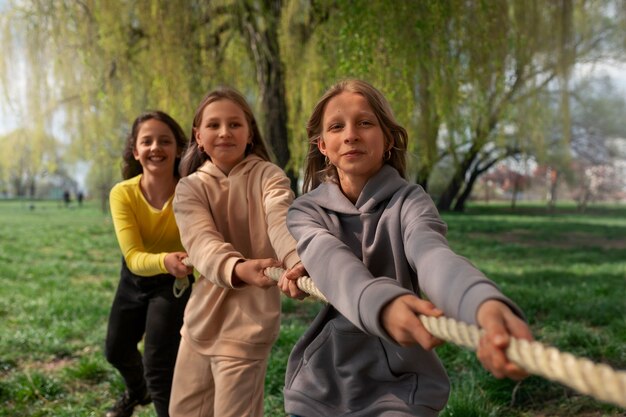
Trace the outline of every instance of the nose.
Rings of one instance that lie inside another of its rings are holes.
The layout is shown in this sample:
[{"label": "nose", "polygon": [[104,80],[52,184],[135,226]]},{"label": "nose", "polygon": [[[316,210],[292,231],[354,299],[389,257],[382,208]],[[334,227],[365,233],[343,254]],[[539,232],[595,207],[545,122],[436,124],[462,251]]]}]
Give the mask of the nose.
[{"label": "nose", "polygon": [[229,128],[227,124],[225,124],[221,126],[218,131],[218,135],[221,137],[225,137],[228,136],[229,132]]},{"label": "nose", "polygon": [[359,140],[359,135],[358,130],[356,125],[351,123],[347,123],[344,128],[344,143],[350,143]]}]

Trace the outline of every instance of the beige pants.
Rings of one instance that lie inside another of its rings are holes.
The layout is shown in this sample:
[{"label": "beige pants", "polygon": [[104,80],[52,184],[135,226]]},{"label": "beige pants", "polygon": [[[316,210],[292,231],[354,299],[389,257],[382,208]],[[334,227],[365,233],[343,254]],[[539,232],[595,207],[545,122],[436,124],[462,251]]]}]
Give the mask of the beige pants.
[{"label": "beige pants", "polygon": [[174,374],[169,409],[170,417],[263,417],[264,382],[267,364],[267,359],[261,360],[252,360],[220,356],[207,356],[199,354],[190,348],[183,338],[180,343]]}]

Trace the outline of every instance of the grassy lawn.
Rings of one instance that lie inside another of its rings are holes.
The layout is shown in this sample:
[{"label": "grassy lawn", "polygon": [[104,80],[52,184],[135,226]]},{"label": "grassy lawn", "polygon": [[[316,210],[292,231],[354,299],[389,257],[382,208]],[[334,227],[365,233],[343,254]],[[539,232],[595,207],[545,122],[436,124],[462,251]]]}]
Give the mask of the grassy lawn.
[{"label": "grassy lawn", "polygon": [[[102,353],[108,312],[117,283],[120,257],[110,218],[100,211],[98,203],[89,202],[83,207],[64,208],[59,202],[36,202],[32,210],[27,202],[0,201],[0,416],[100,416],[123,389],[119,376],[106,362]],[[565,351],[611,365],[614,369],[626,369],[626,206],[593,207],[582,215],[567,205],[549,213],[543,207],[523,206],[513,213],[505,206],[470,206],[467,214],[445,214],[451,247],[469,259],[495,281],[525,312],[537,339]],[[626,416],[626,411],[578,394],[558,384],[533,376],[520,383],[494,379],[481,369],[472,352],[447,344],[437,349],[451,376],[453,388],[449,404],[442,414],[446,417],[519,416]],[[320,306],[313,301],[297,302],[286,299],[281,334],[271,357],[266,387],[266,416],[282,416],[282,389],[285,364],[291,347]],[[144,407],[135,415],[154,416],[151,407]]]}]

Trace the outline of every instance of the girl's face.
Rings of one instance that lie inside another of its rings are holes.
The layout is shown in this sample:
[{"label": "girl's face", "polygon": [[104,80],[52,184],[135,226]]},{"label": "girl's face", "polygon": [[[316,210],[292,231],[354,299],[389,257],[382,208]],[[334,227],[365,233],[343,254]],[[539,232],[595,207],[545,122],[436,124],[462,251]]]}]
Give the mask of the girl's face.
[{"label": "girl's face", "polygon": [[382,129],[374,112],[365,98],[361,94],[349,92],[343,92],[328,101],[323,116],[321,137],[318,141],[318,147],[321,153],[325,155],[337,169],[340,181],[343,185],[345,180],[363,184],[376,173],[380,170],[383,164],[383,157],[386,150],[384,135]]},{"label": "girl's face", "polygon": [[224,173],[228,175],[232,168],[244,159],[246,147],[252,140],[249,125],[242,109],[233,101],[226,99],[220,99],[209,104],[203,109],[200,125],[194,131],[195,138],[199,147],[203,148],[205,153],[209,155],[213,163]]},{"label": "girl's face", "polygon": [[149,119],[141,124],[139,128],[133,152],[135,158],[142,166],[144,173],[159,175],[167,174],[174,175],[174,166],[176,158],[179,154],[176,140],[172,131],[166,123],[156,119]]}]

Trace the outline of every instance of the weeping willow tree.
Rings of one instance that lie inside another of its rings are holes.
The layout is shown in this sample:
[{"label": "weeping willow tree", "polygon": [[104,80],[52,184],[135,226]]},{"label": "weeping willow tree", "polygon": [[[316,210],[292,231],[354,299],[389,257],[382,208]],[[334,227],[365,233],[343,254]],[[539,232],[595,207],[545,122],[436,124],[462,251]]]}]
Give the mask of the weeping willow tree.
[{"label": "weeping willow tree", "polygon": [[544,117],[546,96],[554,90],[561,95],[562,148],[568,141],[568,82],[573,64],[583,59],[592,59],[620,20],[623,1],[586,2],[537,0],[492,2],[455,0],[437,1],[362,1],[340,2],[328,0],[175,0],[103,0],[9,1],[2,15],[0,74],[5,99],[16,87],[9,81],[23,71],[29,84],[20,90],[23,121],[43,134],[62,121],[62,130],[69,137],[73,157],[92,161],[92,184],[105,196],[117,176],[117,167],[129,122],[142,110],[159,107],[173,115],[188,130],[195,106],[207,89],[224,82],[242,90],[254,106],[277,161],[295,181],[307,150],[304,126],[316,100],[328,86],[343,77],[365,78],[382,90],[391,103],[399,120],[410,131],[410,172],[415,181],[430,189],[435,175],[444,166],[448,167],[439,190],[435,189],[440,209],[462,208],[478,175],[506,156],[543,147],[543,124],[550,118]]},{"label": "weeping willow tree", "polygon": [[[92,187],[99,189],[104,198],[117,176],[115,172],[129,123],[140,112],[149,108],[160,108],[170,113],[185,127],[189,127],[195,107],[207,90],[221,84],[228,84],[240,89],[257,109],[258,118],[278,164],[286,168],[295,183],[288,143],[286,99],[278,30],[282,17],[283,3],[277,0],[251,1],[177,1],[145,0],[135,1],[61,0],[53,2],[31,0],[8,2],[6,19],[3,23],[3,41],[15,47],[3,54],[2,79],[7,81],[18,71],[10,65],[16,57],[23,59],[27,78],[37,83],[23,92],[27,97],[22,105],[23,113],[38,112],[45,115],[38,120],[50,120],[56,112],[61,112],[65,121],[63,128],[72,144],[73,157],[92,160]],[[12,89],[5,84],[5,92]]]},{"label": "weeping willow tree", "polygon": [[[513,1],[494,4],[482,2],[459,2],[451,21],[458,44],[461,65],[458,74],[459,100],[453,103],[456,111],[443,118],[446,129],[446,152],[444,157],[451,161],[452,173],[439,195],[438,206],[442,209],[462,210],[477,178],[496,163],[508,157],[523,154],[535,154],[546,148],[545,139],[551,130],[549,124],[558,119],[560,126],[559,142],[552,143],[563,162],[569,159],[571,132],[569,105],[569,89],[571,74],[576,63],[606,58],[609,44],[602,41],[618,30],[615,22],[607,18],[607,11],[614,2],[577,2],[563,0],[558,2],[532,1],[519,2]],[[560,96],[557,118],[545,116],[552,111],[553,95]]]},{"label": "weeping willow tree", "polygon": [[59,162],[59,145],[54,137],[23,128],[19,128],[0,137],[0,154],[2,158],[0,162],[0,193],[7,194],[10,185],[16,196],[32,198],[36,198],[38,181],[46,177],[50,174],[58,171],[63,168]]},{"label": "weeping willow tree", "polygon": [[[546,125],[556,119],[548,115],[554,95],[561,96],[558,121],[561,126],[560,142],[551,144],[558,147],[563,159],[567,159],[569,139],[569,77],[576,62],[605,58],[607,51],[603,41],[618,29],[616,16],[610,19],[606,12],[621,2],[525,1],[494,2],[451,0],[450,1],[317,3],[317,9],[299,2],[289,10],[294,15],[299,15],[302,27],[322,11],[329,15],[311,36],[314,41],[286,40],[285,62],[295,71],[288,75],[290,108],[297,110],[289,117],[293,131],[303,126],[315,100],[329,84],[343,77],[364,78],[382,90],[390,101],[399,120],[410,132],[411,170],[414,180],[427,188],[439,171],[444,171],[443,178],[434,190],[439,208],[462,210],[477,178],[498,162],[512,155],[540,152],[546,145]],[[295,135],[299,150],[292,153],[298,158],[304,158],[304,132]]]},{"label": "weeping willow tree", "polygon": [[[119,178],[118,169],[125,138],[132,120],[142,111],[158,108],[170,113],[188,131],[195,107],[207,90],[221,83],[233,84],[248,93],[254,84],[252,71],[242,45],[237,39],[218,45],[209,27],[221,25],[209,15],[203,2],[151,1],[134,1],[61,0],[52,2],[32,0],[21,2],[10,2],[3,14],[2,29],[3,52],[1,70],[5,97],[19,95],[23,99],[19,104],[24,122],[34,126],[35,131],[49,131],[54,120],[63,119],[62,126],[56,128],[63,131],[71,145],[71,157],[92,162],[91,179],[92,192],[98,189],[104,202],[111,184]],[[29,84],[20,90],[10,84],[10,79],[27,79]]]}]

